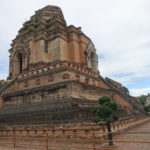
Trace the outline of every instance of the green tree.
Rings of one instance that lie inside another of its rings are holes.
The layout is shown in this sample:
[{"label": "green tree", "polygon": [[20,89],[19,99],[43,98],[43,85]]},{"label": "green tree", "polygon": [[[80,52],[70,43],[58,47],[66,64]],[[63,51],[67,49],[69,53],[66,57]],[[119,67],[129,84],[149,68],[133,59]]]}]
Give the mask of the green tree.
[{"label": "green tree", "polygon": [[144,110],[147,112],[150,112],[150,105],[146,106],[144,106]]},{"label": "green tree", "polygon": [[108,97],[106,96],[104,96],[98,99],[98,103],[101,105],[97,107],[93,110],[93,112],[95,116],[93,119],[93,121],[100,125],[105,125],[107,127],[108,135],[108,145],[111,146],[113,145],[113,138],[111,128],[111,123],[117,121],[118,119],[117,115],[116,114],[117,108],[117,104]]},{"label": "green tree", "polygon": [[146,97],[147,96],[143,95],[141,96],[140,97],[140,103],[144,106],[145,105]]}]

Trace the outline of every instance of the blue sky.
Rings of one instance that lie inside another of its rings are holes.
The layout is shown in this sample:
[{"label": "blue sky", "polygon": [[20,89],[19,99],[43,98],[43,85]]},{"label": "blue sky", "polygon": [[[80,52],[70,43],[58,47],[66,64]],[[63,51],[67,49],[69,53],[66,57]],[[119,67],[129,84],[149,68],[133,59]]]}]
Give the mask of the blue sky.
[{"label": "blue sky", "polygon": [[0,79],[6,79],[8,72],[8,60],[9,56],[8,51],[10,48],[11,41],[14,39],[18,31],[21,27],[23,23],[27,20],[33,15],[35,11],[47,5],[56,5],[61,7],[68,25],[72,24],[78,27],[80,26],[85,34],[91,38],[97,50],[99,58],[99,68],[101,75],[105,77],[107,76],[119,82],[128,87],[132,95],[138,95],[150,93],[150,25],[150,16],[149,18],[150,10],[150,0],[82,0],[78,0],[74,1],[70,0],[13,0],[0,0],[0,20],[1,18],[0,30]]}]

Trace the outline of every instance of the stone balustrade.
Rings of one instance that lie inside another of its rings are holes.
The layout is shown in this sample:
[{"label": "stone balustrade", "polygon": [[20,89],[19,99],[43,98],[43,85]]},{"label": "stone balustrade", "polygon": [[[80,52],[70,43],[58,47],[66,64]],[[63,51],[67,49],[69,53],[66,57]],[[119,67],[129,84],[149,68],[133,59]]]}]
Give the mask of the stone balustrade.
[{"label": "stone balustrade", "polygon": [[62,68],[63,67],[67,67],[71,69],[73,69],[77,71],[79,71],[83,73],[87,74],[95,78],[96,77],[98,77],[98,74],[92,71],[91,70],[81,66],[77,64],[72,63],[65,61],[63,62],[58,62],[60,63],[50,65],[47,67],[42,68],[35,71],[30,72],[26,73],[23,73],[18,76],[19,79],[34,75],[35,75],[46,72],[51,71],[54,69]]},{"label": "stone balustrade", "polygon": [[[14,131],[16,135],[24,135],[24,136],[28,135],[35,136],[33,135],[40,136],[45,136],[45,134],[48,134],[50,136],[62,137],[64,136],[75,137],[79,137],[86,138],[91,137],[93,133],[97,136],[95,137],[99,137],[99,138],[107,135],[107,131],[106,127],[102,127],[96,126],[92,123],[91,125],[83,126],[85,125],[78,127],[80,126],[69,127],[62,125],[61,127],[51,128],[47,127],[40,129],[35,129],[36,127],[33,128],[33,126],[28,127],[24,126],[24,130],[21,125],[20,127],[23,129],[19,129],[19,126],[15,126],[17,127],[17,129],[14,127],[10,129],[8,126],[7,130],[2,130],[0,127],[0,135],[7,135],[13,134]],[[131,128],[144,123],[150,120],[150,118],[146,117],[144,118],[131,118],[117,122],[117,123],[112,124],[112,133],[121,133],[121,131],[123,131],[129,128]],[[90,126],[93,125],[93,127]]]}]

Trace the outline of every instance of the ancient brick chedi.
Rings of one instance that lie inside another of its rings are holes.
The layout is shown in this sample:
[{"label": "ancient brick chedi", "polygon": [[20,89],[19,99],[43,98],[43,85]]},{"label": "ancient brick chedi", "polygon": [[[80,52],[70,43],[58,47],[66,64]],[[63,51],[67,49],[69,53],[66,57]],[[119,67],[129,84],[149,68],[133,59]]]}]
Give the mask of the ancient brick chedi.
[{"label": "ancient brick chedi", "polygon": [[100,74],[98,70],[98,59],[94,45],[90,39],[78,28],[72,25],[68,26],[67,25],[62,12],[60,8],[55,6],[48,6],[39,10],[32,16],[30,20],[24,23],[17,36],[13,41],[12,47],[9,51],[10,53],[9,82],[5,83],[1,82],[0,89],[0,94],[3,99],[4,106],[0,113],[0,121],[4,123],[22,124],[37,123],[42,123],[80,121],[88,120],[92,116],[91,109],[97,105],[96,100],[101,96],[106,95],[110,97],[119,104],[120,108],[118,110],[121,116],[141,113],[141,109],[140,105],[132,99],[128,92],[128,90],[118,83],[108,78],[104,79]]}]

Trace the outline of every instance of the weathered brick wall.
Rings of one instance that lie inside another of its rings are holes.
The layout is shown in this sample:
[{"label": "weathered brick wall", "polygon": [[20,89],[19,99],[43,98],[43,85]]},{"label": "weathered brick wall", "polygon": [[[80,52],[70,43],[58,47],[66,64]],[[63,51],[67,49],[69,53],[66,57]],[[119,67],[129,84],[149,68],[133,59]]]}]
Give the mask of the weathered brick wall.
[{"label": "weathered brick wall", "polygon": [[[49,89],[43,88],[42,91],[33,91],[33,89],[28,93],[24,92],[17,96],[12,97],[12,95],[9,100],[10,101],[6,101],[5,106],[2,111],[1,110],[0,117],[1,123],[19,124],[50,123],[54,123],[59,122],[57,123],[68,122],[78,122],[83,121],[88,119],[91,120],[93,115],[92,110],[94,107],[98,106],[97,101],[97,99],[101,96],[106,95],[111,97],[112,96],[112,92],[108,90],[95,87],[91,85],[81,83],[77,81],[71,81],[69,82],[65,82],[60,86]],[[119,113],[121,117],[127,115],[126,109],[122,106],[123,110],[119,107],[118,113]],[[131,114],[131,110],[127,113]]]},{"label": "weathered brick wall", "polygon": [[43,102],[45,103],[31,104],[9,105],[5,106],[1,112],[0,117],[0,123],[7,124],[36,124],[53,123],[57,123],[74,122],[78,122],[86,120],[92,116],[92,107],[86,107],[81,108],[79,105],[79,103],[85,105],[83,104],[88,104],[88,106],[92,105],[96,105],[95,103],[93,104],[92,102],[84,100],[69,99],[63,100],[65,99],[55,99],[55,101]]}]

